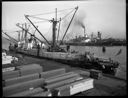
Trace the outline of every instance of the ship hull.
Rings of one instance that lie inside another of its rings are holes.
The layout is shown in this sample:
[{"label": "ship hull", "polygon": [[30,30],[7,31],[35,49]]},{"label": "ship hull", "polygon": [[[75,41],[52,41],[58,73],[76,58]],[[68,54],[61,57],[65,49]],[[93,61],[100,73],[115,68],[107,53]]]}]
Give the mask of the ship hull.
[{"label": "ship hull", "polygon": [[55,52],[49,52],[41,51],[38,53],[36,49],[34,51],[34,49],[27,51],[29,50],[15,49],[17,50],[12,49],[12,51],[16,51],[14,52],[22,54],[29,56],[37,57],[39,58],[52,60],[66,64],[67,64],[73,67],[78,67],[88,69],[94,69],[102,71],[104,73],[114,75],[116,74],[116,68],[113,68],[113,66],[108,66],[110,65],[105,66],[105,68],[103,68],[102,64],[100,64],[97,62],[91,62],[84,60],[86,59],[82,59],[81,60],[80,55],[74,53],[74,54],[69,53]]}]

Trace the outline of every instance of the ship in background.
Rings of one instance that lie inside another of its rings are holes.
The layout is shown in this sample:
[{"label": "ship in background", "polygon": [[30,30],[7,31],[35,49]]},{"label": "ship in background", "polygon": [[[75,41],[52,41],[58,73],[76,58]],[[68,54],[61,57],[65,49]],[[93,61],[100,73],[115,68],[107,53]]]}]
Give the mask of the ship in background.
[{"label": "ship in background", "polygon": [[85,46],[126,46],[126,40],[124,39],[120,39],[108,38],[104,38],[103,40],[102,35],[103,34],[99,31],[97,32],[97,36],[96,36],[92,33],[90,37],[89,37],[85,31],[85,27],[83,28],[84,30],[84,36],[75,36],[75,38],[69,40],[62,44],[70,45]]}]

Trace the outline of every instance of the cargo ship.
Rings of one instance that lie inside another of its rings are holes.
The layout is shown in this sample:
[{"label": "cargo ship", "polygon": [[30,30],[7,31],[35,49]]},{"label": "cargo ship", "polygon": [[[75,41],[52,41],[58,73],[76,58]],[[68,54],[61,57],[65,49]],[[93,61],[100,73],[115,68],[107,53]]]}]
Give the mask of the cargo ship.
[{"label": "cargo ship", "polygon": [[[57,29],[57,25],[59,22],[59,26],[60,26],[61,18],[58,21],[57,16],[57,7],[55,13],[56,17],[51,20],[48,21],[52,23],[52,42],[50,43],[40,31],[30,19],[31,15],[25,15],[25,17],[40,35],[44,38],[45,42],[47,45],[47,49],[42,49],[45,48],[41,45],[44,45],[44,41],[40,40],[40,39],[31,33],[30,33],[26,27],[25,28],[21,26],[20,25],[19,23],[16,25],[24,31],[25,31],[25,35],[24,40],[23,39],[21,43],[21,41],[17,41],[17,43],[13,45],[10,45],[9,48],[10,51],[22,54],[24,54],[37,57],[53,60],[63,63],[65,63],[72,66],[80,67],[88,69],[96,69],[108,74],[115,75],[116,73],[117,68],[119,67],[119,63],[109,58],[95,57],[94,54],[93,54],[89,52],[85,52],[85,54],[80,54],[74,51],[75,52],[69,52],[70,47],[71,46],[67,45],[66,49],[62,48],[61,45],[62,44],[66,34],[71,24],[76,13],[78,9],[78,6],[73,9],[74,11],[73,15],[70,21],[62,39],[58,45],[58,43],[56,37]],[[28,41],[27,38],[27,34],[30,34],[31,37]],[[58,29],[60,29],[60,27],[59,27]]]}]

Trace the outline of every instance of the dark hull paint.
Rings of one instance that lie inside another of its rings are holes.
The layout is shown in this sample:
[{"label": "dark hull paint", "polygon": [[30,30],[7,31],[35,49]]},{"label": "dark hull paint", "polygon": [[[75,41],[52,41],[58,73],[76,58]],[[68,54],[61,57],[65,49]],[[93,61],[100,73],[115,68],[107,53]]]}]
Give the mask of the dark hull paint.
[{"label": "dark hull paint", "polygon": [[29,53],[25,53],[21,51],[17,51],[13,50],[11,51],[16,51],[14,52],[19,53],[25,55],[34,57],[39,58],[45,59],[52,60],[62,63],[67,64],[73,67],[78,67],[88,69],[94,69],[99,70],[106,74],[115,75],[116,73],[116,68],[112,69],[111,70],[111,66],[105,66],[105,69],[103,69],[102,65],[98,64],[100,63],[94,62],[89,62],[81,60],[82,61],[76,60],[70,60],[62,59],[64,60],[60,59],[55,59],[47,57],[40,56],[36,55],[33,54],[33,55]]}]

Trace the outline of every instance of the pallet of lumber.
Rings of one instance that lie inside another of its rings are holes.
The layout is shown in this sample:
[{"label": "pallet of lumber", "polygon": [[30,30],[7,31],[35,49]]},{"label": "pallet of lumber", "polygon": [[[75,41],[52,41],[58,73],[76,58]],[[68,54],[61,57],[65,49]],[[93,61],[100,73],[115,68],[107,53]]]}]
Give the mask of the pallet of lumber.
[{"label": "pallet of lumber", "polygon": [[35,88],[40,87],[44,85],[44,80],[42,77],[41,79],[37,79],[25,82],[21,83],[19,83],[5,87],[3,87],[3,96],[9,96],[13,94],[18,93],[23,91],[28,90],[31,88]]},{"label": "pallet of lumber", "polygon": [[32,96],[36,94],[42,93],[44,90],[40,87],[30,90],[28,90],[18,93],[17,93],[9,96],[12,97],[23,97],[27,96],[29,96],[27,97]]},{"label": "pallet of lumber", "polygon": [[43,70],[43,68],[38,64],[31,64],[27,65],[24,65],[16,68],[19,69],[20,73],[21,76],[26,75],[37,73],[41,73]]},{"label": "pallet of lumber", "polygon": [[16,71],[12,71],[2,72],[2,80],[4,80],[12,78],[19,77],[20,75],[19,70],[14,70]]},{"label": "pallet of lumber", "polygon": [[60,69],[52,70],[40,73],[41,78],[47,79],[55,76],[60,75],[65,73],[65,68],[58,68]]},{"label": "pallet of lumber", "polygon": [[32,80],[37,79],[39,78],[39,74],[37,73],[33,74],[32,74],[19,77],[8,79],[5,80],[5,86],[14,85],[12,84],[20,83]]}]

